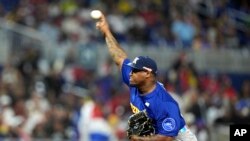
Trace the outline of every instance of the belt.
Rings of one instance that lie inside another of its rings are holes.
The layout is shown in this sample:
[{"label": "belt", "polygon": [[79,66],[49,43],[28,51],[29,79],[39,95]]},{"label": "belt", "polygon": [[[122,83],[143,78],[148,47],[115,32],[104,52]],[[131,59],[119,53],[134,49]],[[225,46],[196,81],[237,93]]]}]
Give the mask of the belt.
[{"label": "belt", "polygon": [[188,127],[187,129],[186,125],[181,129],[178,131],[182,133],[186,131],[187,131]]}]

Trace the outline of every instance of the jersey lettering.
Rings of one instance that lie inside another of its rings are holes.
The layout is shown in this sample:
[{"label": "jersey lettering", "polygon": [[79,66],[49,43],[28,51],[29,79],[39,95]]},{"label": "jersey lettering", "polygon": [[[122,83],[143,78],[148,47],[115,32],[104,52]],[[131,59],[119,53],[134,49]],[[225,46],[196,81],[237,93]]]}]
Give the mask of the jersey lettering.
[{"label": "jersey lettering", "polygon": [[138,113],[139,111],[140,110],[131,103],[130,104],[131,108],[133,113]]}]

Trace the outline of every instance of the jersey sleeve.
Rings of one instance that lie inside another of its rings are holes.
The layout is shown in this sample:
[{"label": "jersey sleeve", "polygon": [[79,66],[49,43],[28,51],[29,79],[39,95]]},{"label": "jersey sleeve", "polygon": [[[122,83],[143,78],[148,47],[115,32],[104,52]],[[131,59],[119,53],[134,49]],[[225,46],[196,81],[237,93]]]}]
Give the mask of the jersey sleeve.
[{"label": "jersey sleeve", "polygon": [[131,71],[131,66],[130,68],[127,64],[131,62],[129,59],[125,59],[123,62],[121,70],[122,78],[123,82],[128,85],[129,85],[129,74]]},{"label": "jersey sleeve", "polygon": [[173,136],[171,137],[177,136],[179,131],[184,125],[185,124],[183,118],[180,113],[180,110],[177,104],[173,102],[164,102],[164,103],[158,111],[160,112],[156,122],[156,127],[158,130],[158,134],[164,135],[167,136]]}]

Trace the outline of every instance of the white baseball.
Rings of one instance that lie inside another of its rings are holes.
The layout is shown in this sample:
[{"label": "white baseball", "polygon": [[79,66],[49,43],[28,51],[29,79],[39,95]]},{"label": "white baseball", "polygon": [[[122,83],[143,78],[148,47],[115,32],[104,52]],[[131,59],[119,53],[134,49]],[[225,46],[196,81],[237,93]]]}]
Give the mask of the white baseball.
[{"label": "white baseball", "polygon": [[93,10],[93,12],[92,10],[90,14],[93,19],[99,19],[101,17],[102,13],[100,10]]}]

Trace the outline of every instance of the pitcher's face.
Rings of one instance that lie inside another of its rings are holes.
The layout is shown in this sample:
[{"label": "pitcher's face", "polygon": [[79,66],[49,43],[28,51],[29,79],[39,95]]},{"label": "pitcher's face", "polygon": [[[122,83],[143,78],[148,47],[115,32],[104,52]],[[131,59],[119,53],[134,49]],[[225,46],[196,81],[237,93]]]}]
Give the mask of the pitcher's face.
[{"label": "pitcher's face", "polygon": [[145,70],[141,70],[133,68],[132,69],[130,73],[130,77],[129,82],[130,80],[130,86],[137,86],[141,84],[145,81],[146,76],[148,72]]}]

